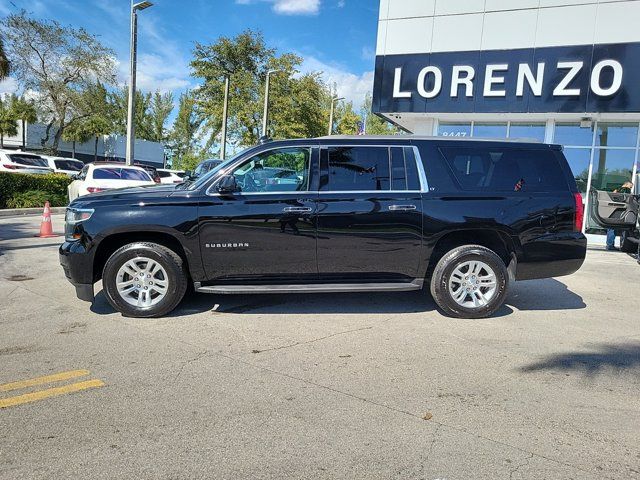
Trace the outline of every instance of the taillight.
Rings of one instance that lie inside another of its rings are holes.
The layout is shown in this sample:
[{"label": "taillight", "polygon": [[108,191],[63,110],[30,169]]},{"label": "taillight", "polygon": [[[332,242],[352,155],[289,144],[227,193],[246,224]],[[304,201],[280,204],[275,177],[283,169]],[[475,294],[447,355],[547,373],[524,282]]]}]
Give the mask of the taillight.
[{"label": "taillight", "polygon": [[107,189],[96,187],[87,187],[87,191],[90,193],[95,193],[104,191]]},{"label": "taillight", "polygon": [[155,183],[160,184],[161,182],[161,181],[160,177],[154,177],[153,179]]},{"label": "taillight", "polygon": [[16,170],[21,168],[20,166],[8,164],[3,164],[4,167],[8,169]]},{"label": "taillight", "polygon": [[581,233],[584,220],[584,206],[582,196],[579,192],[574,194],[575,204],[575,216],[574,231]]}]

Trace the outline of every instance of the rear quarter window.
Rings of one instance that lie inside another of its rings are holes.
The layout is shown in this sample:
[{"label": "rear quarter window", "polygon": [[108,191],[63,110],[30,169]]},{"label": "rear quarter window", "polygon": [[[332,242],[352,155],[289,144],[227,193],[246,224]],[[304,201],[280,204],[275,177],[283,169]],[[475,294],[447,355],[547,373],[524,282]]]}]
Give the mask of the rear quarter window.
[{"label": "rear quarter window", "polygon": [[492,146],[452,147],[445,146],[440,148],[441,153],[460,186],[464,190],[508,192],[546,192],[565,191],[569,189],[565,174],[554,152],[546,149],[504,148]]}]

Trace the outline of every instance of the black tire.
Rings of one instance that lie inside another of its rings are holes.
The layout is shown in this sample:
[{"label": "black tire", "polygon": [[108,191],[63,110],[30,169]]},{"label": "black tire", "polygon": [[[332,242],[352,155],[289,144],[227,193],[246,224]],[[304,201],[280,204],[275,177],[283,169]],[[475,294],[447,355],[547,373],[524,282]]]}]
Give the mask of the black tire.
[{"label": "black tire", "polygon": [[[457,318],[475,319],[489,317],[502,306],[509,288],[509,277],[507,269],[502,259],[493,251],[485,247],[477,245],[463,245],[455,248],[446,253],[438,262],[434,270],[430,285],[431,294],[435,302],[446,315]],[[461,305],[456,302],[449,290],[449,281],[453,272],[457,267],[470,260],[478,260],[492,268],[496,278],[496,290],[492,298],[483,306],[469,308]]]},{"label": "black tire", "polygon": [[620,245],[620,250],[625,253],[636,253],[638,250],[638,244],[633,242],[630,240],[631,232],[627,230],[623,230],[621,234]]},{"label": "black tire", "polygon": [[[102,277],[103,289],[110,304],[125,316],[137,318],[147,318],[160,317],[174,310],[184,296],[187,286],[187,274],[182,258],[170,249],[159,244],[143,242],[136,242],[124,246],[113,253],[104,266]],[[143,307],[134,306],[126,302],[117,290],[116,281],[118,271],[125,263],[139,257],[145,257],[155,261],[163,267],[167,274],[167,291],[164,298],[154,305]]]}]

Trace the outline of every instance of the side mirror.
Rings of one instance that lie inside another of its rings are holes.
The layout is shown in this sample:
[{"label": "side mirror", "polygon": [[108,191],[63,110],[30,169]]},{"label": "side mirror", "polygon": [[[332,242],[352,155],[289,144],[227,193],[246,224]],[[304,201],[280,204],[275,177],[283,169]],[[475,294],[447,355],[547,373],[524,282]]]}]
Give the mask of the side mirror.
[{"label": "side mirror", "polygon": [[223,176],[218,184],[217,189],[219,193],[232,193],[236,192],[240,190],[235,177],[236,176],[230,175]]},{"label": "side mirror", "polygon": [[70,176],[71,180],[75,180],[74,181],[79,179],[79,174],[73,174]]},{"label": "side mirror", "polygon": [[191,170],[186,170],[184,174],[184,178],[187,180],[194,180],[195,178],[194,172]]}]

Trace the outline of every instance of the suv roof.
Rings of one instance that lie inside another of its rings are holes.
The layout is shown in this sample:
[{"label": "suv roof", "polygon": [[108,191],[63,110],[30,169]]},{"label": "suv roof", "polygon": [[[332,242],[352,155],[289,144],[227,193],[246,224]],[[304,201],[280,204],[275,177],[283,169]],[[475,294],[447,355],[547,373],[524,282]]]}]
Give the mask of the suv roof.
[{"label": "suv roof", "polygon": [[536,139],[502,138],[488,138],[466,137],[456,137],[434,136],[407,134],[405,135],[336,135],[317,137],[316,140],[396,140],[398,141],[405,140],[409,141],[414,140],[426,140],[449,141],[480,142],[498,142],[521,143],[528,143],[545,144]]}]

